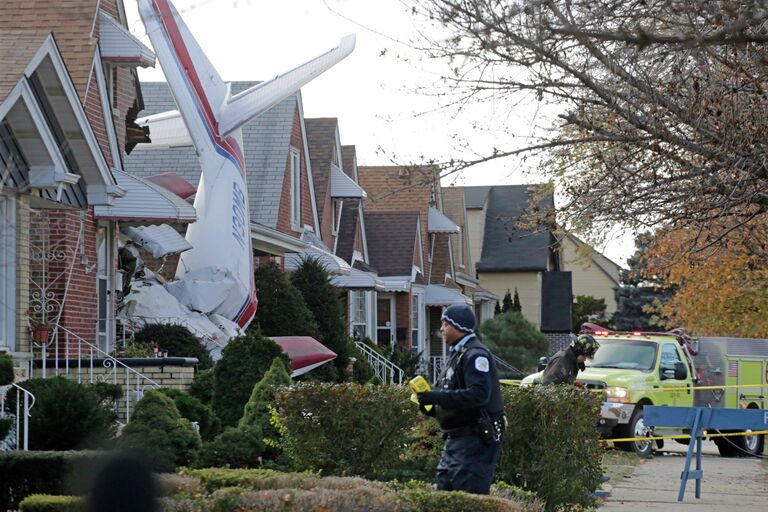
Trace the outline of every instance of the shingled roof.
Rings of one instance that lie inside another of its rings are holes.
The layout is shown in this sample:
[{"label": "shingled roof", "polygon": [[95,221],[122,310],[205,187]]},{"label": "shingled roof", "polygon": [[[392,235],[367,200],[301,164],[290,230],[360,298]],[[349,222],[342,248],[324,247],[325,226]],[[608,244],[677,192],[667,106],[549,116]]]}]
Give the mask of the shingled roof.
[{"label": "shingled roof", "polygon": [[[298,104],[298,93],[284,100],[273,108],[243,126],[242,130],[247,176],[250,215],[252,221],[273,229],[277,226],[278,212],[289,151],[291,133]],[[165,172],[175,172],[197,187],[201,171],[196,152],[192,146],[166,149],[156,149],[143,145],[138,145],[126,160],[125,167],[128,172],[144,177]],[[167,84],[163,82],[142,83],[145,110],[139,116],[144,116],[177,109]],[[233,95],[259,83],[253,81],[232,82]]]},{"label": "shingled roof", "polygon": [[355,241],[359,216],[359,206],[349,201],[345,201],[342,207],[341,216],[339,223],[338,234],[336,245],[336,255],[342,258],[349,263],[351,263],[354,250]]},{"label": "shingled roof", "polygon": [[356,157],[356,147],[353,145],[341,145],[342,161],[342,169],[348,176],[354,180],[358,179],[355,177]]},{"label": "shingled roof", "polygon": [[340,168],[343,164],[338,159],[336,144],[337,140],[338,118],[316,118],[312,119],[306,118],[305,123],[308,148],[313,174],[313,181],[319,219],[323,218],[324,203],[323,199],[329,186],[331,163],[336,163]]},{"label": "shingled roof", "polygon": [[[98,24],[94,26],[99,4],[99,0],[59,0],[55,2],[44,2],[25,0],[1,0],[0,5],[0,30],[6,31],[13,30],[25,32],[34,31],[36,35],[53,33],[55,40],[79,97],[84,100],[94,56],[98,41]],[[28,39],[20,39],[17,46],[22,46],[29,43]],[[3,69],[0,73],[4,78],[7,72]],[[3,68],[7,65],[3,59]],[[96,30],[91,38],[93,28]],[[7,95],[7,91],[1,97]]]},{"label": "shingled roof", "polygon": [[370,265],[378,271],[379,276],[410,276],[413,268],[413,256],[417,241],[417,230],[419,213],[415,211],[381,212],[371,212],[365,211],[366,234],[370,258]]},{"label": "shingled roof", "polygon": [[[476,266],[478,272],[544,271],[548,269],[548,264],[554,237],[548,230],[542,229],[535,232],[518,229],[514,226],[521,216],[529,210],[530,187],[526,185],[514,185],[510,186],[492,186],[488,192],[488,201],[482,255]],[[544,207],[554,208],[553,196],[549,195],[539,204]]]},{"label": "shingled roof", "polygon": [[0,61],[2,65],[0,69],[0,101],[7,96],[20,80],[26,67],[30,62],[32,58],[42,45],[49,32],[45,30],[20,30],[0,29]]}]

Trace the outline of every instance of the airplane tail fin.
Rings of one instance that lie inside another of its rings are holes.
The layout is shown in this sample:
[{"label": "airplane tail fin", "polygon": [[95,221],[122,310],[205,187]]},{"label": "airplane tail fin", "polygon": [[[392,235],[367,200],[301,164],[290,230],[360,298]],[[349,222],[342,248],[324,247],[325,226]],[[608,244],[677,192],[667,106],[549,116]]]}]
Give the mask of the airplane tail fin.
[{"label": "airplane tail fin", "polygon": [[355,35],[351,34],[343,38],[337,47],[285,73],[279,75],[270,80],[256,85],[230,98],[224,106],[220,121],[220,129],[223,137],[231,133],[253,118],[261,114],[297,91],[304,85],[318,76],[346,57],[355,49]]}]

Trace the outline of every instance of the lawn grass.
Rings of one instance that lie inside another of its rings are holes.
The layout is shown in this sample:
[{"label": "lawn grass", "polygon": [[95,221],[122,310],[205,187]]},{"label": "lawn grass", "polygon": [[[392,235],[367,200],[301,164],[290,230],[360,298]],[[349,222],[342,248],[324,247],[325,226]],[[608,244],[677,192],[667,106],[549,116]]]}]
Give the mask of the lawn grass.
[{"label": "lawn grass", "polygon": [[615,485],[619,483],[633,472],[636,466],[644,460],[631,452],[627,452],[617,449],[607,449],[603,456],[602,464],[605,475],[609,477],[608,484]]}]

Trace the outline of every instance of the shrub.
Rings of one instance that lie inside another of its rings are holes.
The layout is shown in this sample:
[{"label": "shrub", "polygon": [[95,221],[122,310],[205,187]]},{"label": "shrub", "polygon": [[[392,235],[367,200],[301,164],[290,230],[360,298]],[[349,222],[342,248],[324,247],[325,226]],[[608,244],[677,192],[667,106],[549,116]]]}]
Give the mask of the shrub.
[{"label": "shrub", "polygon": [[146,392],[143,398],[138,402],[129,422],[118,439],[118,447],[140,451],[151,461],[156,471],[173,471],[179,465],[189,464],[194,458],[201,444],[200,437],[187,419],[182,418],[172,399],[159,391],[151,390]]},{"label": "shrub", "polygon": [[317,258],[308,257],[303,259],[301,264],[292,277],[292,283],[300,292],[307,306],[311,312],[317,324],[319,338],[322,343],[338,355],[334,362],[337,369],[343,370],[347,364],[350,351],[352,347],[347,331],[344,306],[338,291],[330,282],[330,277],[323,265]]},{"label": "shrub", "polygon": [[521,313],[509,310],[483,322],[480,329],[482,342],[490,349],[492,353],[512,365],[523,371],[536,367],[539,357],[549,353],[549,340],[539,331],[536,326],[523,317]]},{"label": "shrub", "polygon": [[264,336],[258,331],[253,331],[244,336],[232,339],[223,350],[221,358],[214,368],[214,387],[212,404],[214,412],[225,426],[235,426],[243,414],[244,407],[248,400],[255,384],[263,377],[272,361],[279,356],[287,366],[291,363],[278,345]]},{"label": "shrub", "polygon": [[83,512],[87,509],[85,501],[82,497],[76,496],[60,496],[54,495],[34,494],[26,498],[20,503],[19,512]]},{"label": "shrub", "polygon": [[0,418],[0,442],[2,442],[8,435],[13,425],[15,420],[12,418]]},{"label": "shrub", "polygon": [[194,465],[199,468],[225,466],[236,468],[243,468],[260,466],[261,456],[265,448],[261,429],[244,426],[246,427],[228,427],[212,441],[204,444]]},{"label": "shrub", "polygon": [[4,386],[13,383],[15,378],[13,361],[10,355],[4,353],[0,353],[0,386]]},{"label": "shrub", "polygon": [[318,328],[312,313],[307,307],[301,294],[291,282],[287,275],[273,261],[254,270],[259,304],[252,326],[260,328],[261,332],[267,336],[318,336]]},{"label": "shrub", "polygon": [[[24,382],[24,388],[31,392],[35,397],[34,411],[29,418],[29,447],[33,450],[65,450],[79,448],[94,448],[104,446],[114,435],[115,412],[102,406],[107,388],[81,384],[61,377],[43,379],[31,379]],[[15,403],[16,389],[11,389],[9,393],[11,403]]]},{"label": "shrub", "polygon": [[214,368],[210,368],[203,370],[197,370],[189,390],[190,395],[197,398],[206,405],[211,405],[212,403],[214,384]]},{"label": "shrub", "polygon": [[350,354],[351,356],[356,358],[353,368],[353,372],[351,380],[359,384],[374,383],[380,383],[377,378],[374,370],[366,358],[366,356],[356,347],[352,347]]},{"label": "shrub", "polygon": [[154,344],[163,352],[167,352],[170,357],[190,357],[197,358],[199,362],[199,368],[204,369],[213,367],[213,361],[208,351],[200,340],[196,337],[185,327],[181,325],[155,324],[149,324],[134,334],[135,342],[141,344]]},{"label": "shrub", "polygon": [[[408,431],[417,414],[405,388],[392,386],[377,386],[350,384],[300,384],[287,388],[280,388],[276,394],[277,410],[275,420],[282,436],[281,448],[298,470],[319,470],[329,474],[357,475],[374,477],[384,473],[397,465]],[[375,433],[375,442],[369,436],[361,435],[362,431]]]},{"label": "shrub", "polygon": [[595,425],[599,416],[600,396],[572,386],[540,386],[535,388],[504,388],[505,404],[509,423],[500,457],[496,475],[498,479],[537,493],[547,504],[547,510],[555,510],[560,506],[576,507],[593,505],[589,494],[600,485],[602,449]]},{"label": "shrub", "polygon": [[89,476],[96,473],[110,455],[108,452],[80,451],[76,452],[70,451],[14,451],[0,453],[0,510],[15,510],[23,499],[35,493],[56,494],[85,494],[87,490],[86,485],[90,480]]},{"label": "shrub", "polygon": [[[290,386],[293,382],[281,358],[275,358],[270,368],[259,382],[253,388],[251,396],[244,409],[244,413],[239,423],[240,428],[248,427],[261,430],[264,440],[270,440],[266,443],[271,446],[277,446],[279,435],[270,422],[271,415],[270,408],[274,405],[276,388],[283,386]],[[275,458],[276,453],[270,453],[271,458]]]},{"label": "shrub", "polygon": [[213,413],[212,409],[198,399],[179,389],[163,388],[160,391],[171,398],[179,411],[180,415],[191,422],[197,423],[200,435],[203,440],[210,440],[217,434],[220,429],[220,422]]},{"label": "shrub", "polygon": [[[412,427],[408,429],[404,446],[404,452],[398,464],[384,475],[383,479],[405,482],[412,481],[435,482],[436,468],[440,459],[444,441],[437,422],[433,418],[429,418],[418,413]],[[416,409],[414,404],[414,414]]]}]

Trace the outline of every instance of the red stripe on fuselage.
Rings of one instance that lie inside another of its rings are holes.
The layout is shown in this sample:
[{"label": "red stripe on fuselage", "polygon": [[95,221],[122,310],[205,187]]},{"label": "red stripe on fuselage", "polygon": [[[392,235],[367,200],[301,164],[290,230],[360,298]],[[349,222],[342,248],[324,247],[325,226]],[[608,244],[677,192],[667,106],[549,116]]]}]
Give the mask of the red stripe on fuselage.
[{"label": "red stripe on fuselage", "polygon": [[245,166],[242,151],[233,137],[222,138],[219,132],[217,120],[211,108],[193,61],[187,49],[170,6],[166,0],[153,0],[153,6],[170,39],[175,53],[181,64],[194,91],[208,127],[214,138],[214,142],[234,157],[240,166],[240,172],[244,174]]}]

